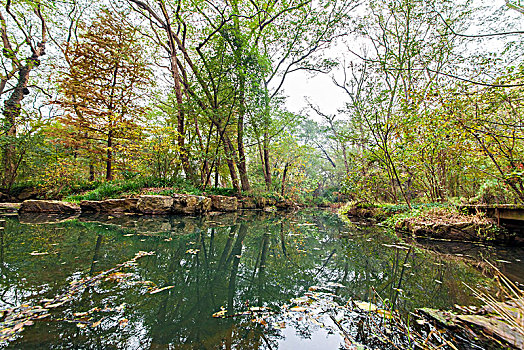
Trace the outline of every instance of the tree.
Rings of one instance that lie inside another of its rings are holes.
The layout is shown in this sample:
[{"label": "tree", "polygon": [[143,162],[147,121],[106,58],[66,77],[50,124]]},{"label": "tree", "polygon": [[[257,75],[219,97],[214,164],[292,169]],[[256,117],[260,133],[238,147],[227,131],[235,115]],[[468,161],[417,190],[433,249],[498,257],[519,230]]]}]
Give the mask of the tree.
[{"label": "tree", "polygon": [[57,102],[66,112],[59,120],[68,127],[66,142],[74,142],[76,147],[82,148],[89,152],[94,150],[102,156],[106,164],[106,181],[114,179],[113,166],[115,159],[115,150],[122,140],[135,138],[140,127],[140,119],[145,109],[139,97],[148,85],[148,81],[150,74],[145,57],[145,52],[138,37],[138,30],[127,23],[123,14],[114,14],[107,10],[103,10],[90,25],[82,24],[78,42],[67,48],[65,53],[70,63],[60,82],[60,91],[62,96]]},{"label": "tree", "polygon": [[[457,5],[450,1],[441,2],[437,5],[432,2],[424,0],[410,1],[397,0],[389,2],[370,1],[359,33],[367,40],[369,51],[361,54],[357,53],[348,45],[348,51],[364,62],[345,68],[343,79],[335,80],[336,84],[346,92],[350,100],[347,112],[349,116],[361,120],[373,139],[369,148],[385,169],[389,180],[393,200],[397,200],[397,190],[410,207],[409,185],[413,180],[407,168],[401,166],[403,141],[401,130],[410,125],[416,123],[418,118],[425,115],[427,96],[434,92],[434,87],[447,81],[440,75],[441,71],[460,59],[454,50],[456,43],[450,36],[450,26],[459,26],[467,15],[468,11],[462,11],[467,5]],[[407,179],[403,180],[403,173],[407,175]]]},{"label": "tree", "polygon": [[29,84],[31,72],[41,64],[41,59],[45,54],[45,49],[47,41],[47,23],[43,13],[43,6],[39,0],[26,0],[14,4],[9,0],[2,2],[4,7],[0,12],[0,33],[3,45],[1,62],[4,73],[0,73],[0,98],[9,93],[9,97],[4,100],[4,107],[2,112],[4,117],[0,134],[2,138],[2,167],[3,171],[2,186],[9,189],[15,180],[18,168],[22,160],[23,154],[16,155],[16,147],[17,129],[22,110],[22,103],[25,97],[30,93]]}]

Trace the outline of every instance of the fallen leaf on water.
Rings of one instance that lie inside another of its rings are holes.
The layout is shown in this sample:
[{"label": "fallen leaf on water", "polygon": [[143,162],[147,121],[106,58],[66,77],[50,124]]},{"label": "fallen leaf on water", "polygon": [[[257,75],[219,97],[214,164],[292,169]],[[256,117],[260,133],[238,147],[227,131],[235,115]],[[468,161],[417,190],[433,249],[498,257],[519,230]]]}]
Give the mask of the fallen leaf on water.
[{"label": "fallen leaf on water", "polygon": [[389,319],[391,319],[393,317],[390,311],[388,310],[379,309],[378,311],[377,309],[377,313]]},{"label": "fallen leaf on water", "polygon": [[309,301],[309,297],[308,296],[304,296],[302,297],[291,299],[292,302],[297,304],[304,303]]},{"label": "fallen leaf on water", "polygon": [[132,273],[115,272],[110,274],[105,278],[106,281],[110,280],[114,280],[119,281],[124,278],[129,277],[133,275]]},{"label": "fallen leaf on water", "polygon": [[304,307],[294,306],[296,307],[292,307],[290,310],[290,311],[297,312],[305,312],[307,309]]},{"label": "fallen leaf on water", "polygon": [[254,312],[261,312],[266,311],[271,309],[267,307],[251,307],[250,306],[249,311]]},{"label": "fallen leaf on water", "polygon": [[511,262],[506,260],[499,259],[495,261],[503,263],[507,264],[511,264]]},{"label": "fallen leaf on water", "polygon": [[48,252],[40,252],[34,251],[29,254],[33,256],[47,255],[50,253]]},{"label": "fallen leaf on water", "polygon": [[331,282],[328,282],[327,285],[331,287],[340,288],[346,287],[343,284]]},{"label": "fallen leaf on water", "polygon": [[174,286],[165,286],[167,287],[159,288],[155,289],[149,292],[149,294],[155,294],[163,291],[169,289],[176,287]]},{"label": "fallen leaf on water", "polygon": [[285,329],[286,327],[286,323],[284,322],[277,322],[279,323],[274,323],[273,325],[275,329]]},{"label": "fallen leaf on water", "polygon": [[66,303],[64,302],[66,301],[62,302],[61,302],[53,304],[48,304],[50,305],[46,304],[45,307],[48,308],[56,308],[61,306]]},{"label": "fallen leaf on water", "polygon": [[222,318],[226,315],[227,311],[227,309],[222,308],[221,310],[213,314],[212,317],[217,318]]},{"label": "fallen leaf on water", "polygon": [[377,309],[377,308],[374,304],[367,302],[360,301],[356,301],[354,302],[356,306],[364,311],[376,311]]}]

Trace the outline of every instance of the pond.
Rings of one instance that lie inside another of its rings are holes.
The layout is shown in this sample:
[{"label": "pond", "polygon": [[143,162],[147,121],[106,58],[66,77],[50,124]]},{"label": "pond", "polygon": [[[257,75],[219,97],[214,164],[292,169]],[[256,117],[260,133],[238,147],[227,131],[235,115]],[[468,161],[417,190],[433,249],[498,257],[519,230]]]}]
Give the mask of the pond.
[{"label": "pond", "polygon": [[[205,217],[89,216],[63,220],[59,217],[15,216],[5,218],[5,230],[0,230],[0,310],[23,306],[29,308],[50,301],[57,296],[68,296],[66,302],[50,308],[49,314],[30,323],[9,342],[0,343],[0,348],[27,349],[303,349],[340,349],[345,340],[337,329],[289,311],[308,293],[323,290],[343,302],[349,300],[373,301],[377,294],[406,314],[420,307],[451,309],[454,304],[467,305],[478,303],[464,283],[473,288],[492,287],[492,282],[470,261],[495,260],[517,280],[522,277],[521,248],[431,243],[431,251],[420,245],[403,242],[383,228],[345,223],[329,211],[308,210],[287,214],[258,212],[254,211]],[[138,252],[151,252],[122,267],[114,268],[134,258]],[[88,281],[111,269],[95,283],[78,283]]]}]

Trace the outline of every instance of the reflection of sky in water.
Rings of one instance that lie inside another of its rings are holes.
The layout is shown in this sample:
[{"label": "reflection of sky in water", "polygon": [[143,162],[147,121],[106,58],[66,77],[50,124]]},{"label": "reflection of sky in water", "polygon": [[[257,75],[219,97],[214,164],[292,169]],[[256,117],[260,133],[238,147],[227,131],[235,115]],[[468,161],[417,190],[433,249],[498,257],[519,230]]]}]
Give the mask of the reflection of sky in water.
[{"label": "reflection of sky in water", "polygon": [[[0,256],[2,279],[0,283],[0,309],[24,303],[30,303],[62,293],[72,281],[109,269],[131,258],[139,251],[154,251],[155,255],[141,258],[135,267],[125,270],[132,274],[121,282],[108,281],[87,289],[62,309],[53,310],[50,321],[40,322],[24,330],[21,338],[11,344],[12,348],[52,347],[57,348],[96,348],[102,345],[131,349],[150,348],[233,348],[250,349],[269,347],[287,349],[338,349],[341,342],[340,334],[318,327],[303,326],[298,322],[290,322],[282,330],[254,322],[247,316],[217,319],[210,316],[224,306],[230,315],[243,312],[253,306],[266,306],[275,311],[292,299],[304,295],[311,286],[324,286],[333,283],[345,285],[333,289],[343,302],[350,298],[368,300],[374,286],[382,297],[393,301],[400,310],[412,310],[417,307],[450,308],[454,303],[467,304],[474,302],[462,281],[472,286],[489,285],[480,272],[466,265],[461,259],[429,252],[400,243],[381,229],[357,226],[347,228],[335,215],[325,212],[302,211],[296,214],[246,213],[242,215],[230,214],[204,218],[129,216],[99,216],[81,217],[69,222],[54,217],[51,224],[44,224],[50,219],[43,216],[17,218],[9,218],[1,242]],[[73,321],[73,314],[94,308],[115,307],[123,303],[128,304],[122,312],[94,312],[88,322],[102,321],[96,328],[79,329]],[[499,258],[496,248],[477,247],[476,253]],[[148,293],[152,286],[159,287],[174,287],[154,295]],[[126,327],[118,326],[123,318],[130,320]],[[510,249],[500,249],[509,251],[508,260],[516,253]]]},{"label": "reflection of sky in water", "polygon": [[344,342],[338,334],[329,334],[325,329],[319,329],[308,338],[305,338],[298,333],[295,329],[287,328],[282,331],[283,339],[278,342],[278,349],[287,350],[297,350],[295,349],[306,350],[331,349],[339,349]]}]

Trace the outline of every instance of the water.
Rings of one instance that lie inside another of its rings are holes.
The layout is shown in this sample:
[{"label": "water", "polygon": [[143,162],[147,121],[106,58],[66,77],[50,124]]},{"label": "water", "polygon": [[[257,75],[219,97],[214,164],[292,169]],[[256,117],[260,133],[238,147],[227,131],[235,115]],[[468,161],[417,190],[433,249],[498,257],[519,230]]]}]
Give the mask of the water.
[{"label": "water", "polygon": [[[44,216],[7,217],[4,233],[0,229],[0,310],[24,305],[33,306],[45,298],[50,299],[67,291],[73,281],[91,277],[131,259],[140,251],[155,253],[137,260],[136,264],[76,293],[62,306],[52,309],[49,316],[27,327],[4,347],[16,349],[252,349],[339,349],[345,341],[336,329],[323,326],[297,314],[281,313],[282,307],[295,305],[290,301],[318,288],[333,292],[341,302],[351,299],[367,301],[374,296],[373,289],[405,313],[421,307],[449,309],[455,304],[466,305],[477,303],[463,282],[474,288],[493,287],[492,281],[470,262],[479,261],[479,256],[507,261],[498,263],[518,276],[523,268],[517,258],[522,256],[522,248],[495,248],[476,245],[462,246],[457,254],[457,245],[432,243],[434,253],[420,245],[403,243],[382,228],[343,224],[334,214],[323,211],[303,211],[295,214],[281,214],[250,212],[204,217],[92,216],[63,221],[59,217],[51,218]],[[211,317],[224,308],[226,318]],[[270,308],[242,315],[254,307]],[[266,318],[269,309],[276,314]]]}]

